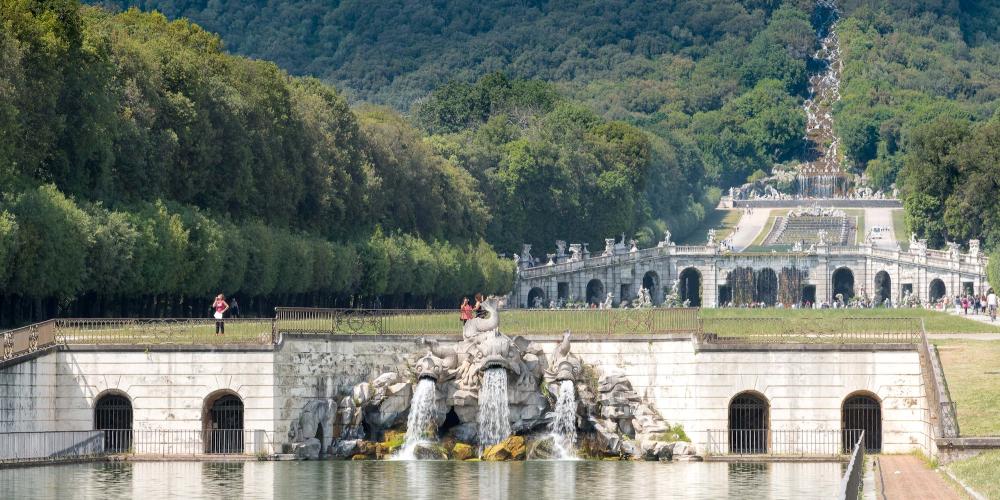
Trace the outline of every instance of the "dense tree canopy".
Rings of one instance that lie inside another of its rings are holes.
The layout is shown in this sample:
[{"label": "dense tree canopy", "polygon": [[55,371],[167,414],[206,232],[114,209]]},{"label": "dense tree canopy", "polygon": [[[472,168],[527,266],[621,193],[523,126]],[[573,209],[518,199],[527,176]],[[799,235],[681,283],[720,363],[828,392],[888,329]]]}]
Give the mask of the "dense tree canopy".
[{"label": "dense tree canopy", "polygon": [[0,310],[4,324],[68,311],[80,314],[201,314],[205,308],[195,305],[220,291],[243,296],[258,311],[277,303],[353,304],[378,297],[398,305],[420,305],[477,291],[496,293],[508,291],[513,278],[513,262],[499,258],[483,240],[489,218],[476,184],[461,168],[435,153],[400,115],[382,109],[354,113],[339,92],[315,79],[290,78],[273,64],[231,56],[222,52],[219,38],[192,24],[134,10],[115,15],[68,0],[47,2],[0,1],[0,242]]},{"label": "dense tree canopy", "polygon": [[[776,164],[795,164],[807,155],[802,108],[822,13],[813,0],[626,0],[577,2],[359,1],[192,2],[168,0],[94,0],[120,13],[67,0],[0,1],[0,294],[5,317],[63,310],[150,314],[192,307],[192,299],[221,290],[254,298],[262,307],[278,303],[359,303],[424,304],[474,290],[505,291],[513,276],[512,263],[493,252],[514,253],[524,241],[547,249],[556,238],[595,244],[622,231],[648,245],[668,229],[678,238],[698,229],[724,188],[768,175]],[[843,162],[877,188],[900,187],[910,228],[933,243],[980,237],[991,250],[1000,246],[994,201],[1000,38],[989,1],[844,1],[838,26],[844,64],[841,101],[833,107]]]}]

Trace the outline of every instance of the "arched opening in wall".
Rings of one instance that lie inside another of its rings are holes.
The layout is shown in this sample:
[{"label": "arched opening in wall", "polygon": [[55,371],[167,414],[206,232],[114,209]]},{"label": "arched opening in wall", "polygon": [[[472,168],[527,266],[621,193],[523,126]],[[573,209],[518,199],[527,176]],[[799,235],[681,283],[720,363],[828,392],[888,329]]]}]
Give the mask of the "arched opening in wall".
[{"label": "arched opening in wall", "polygon": [[879,272],[875,275],[874,284],[875,300],[877,306],[891,306],[891,279],[888,273],[884,270]]},{"label": "arched opening in wall", "polygon": [[757,271],[756,282],[755,298],[757,302],[761,302],[769,306],[773,306],[776,302],[778,293],[778,280],[777,275],[773,269],[768,268],[764,268]]},{"label": "arched opening in wall", "polygon": [[807,304],[814,304],[816,301],[816,285],[806,285],[802,287],[802,297],[803,305]]},{"label": "arched opening in wall", "polygon": [[702,302],[701,299],[701,274],[696,268],[690,267],[684,269],[679,276],[679,298],[682,304],[687,303],[686,305],[692,307],[700,307]]},{"label": "arched opening in wall", "polygon": [[840,298],[845,306],[854,296],[854,274],[849,268],[843,267],[835,270],[832,276],[833,292],[832,300],[836,301]]},{"label": "arched opening in wall", "polygon": [[654,271],[649,271],[644,274],[642,281],[642,287],[646,289],[650,295],[650,299],[654,305],[658,305],[663,301],[659,291],[660,289],[660,280],[658,274]]},{"label": "arched opening in wall", "polygon": [[113,392],[108,392],[98,398],[94,410],[94,430],[104,430],[104,442],[106,451],[114,453],[121,453],[128,452],[132,446],[133,412],[131,401],[124,394]]},{"label": "arched opening in wall", "polygon": [[535,287],[530,290],[528,294],[528,298],[527,307],[532,308],[540,308],[545,307],[545,298],[544,291],[539,287]]},{"label": "arched opening in wall", "polygon": [[234,454],[243,453],[244,447],[244,404],[238,396],[229,391],[220,391],[206,399],[203,416],[205,433],[204,440],[207,454]]},{"label": "arched opening in wall", "polygon": [[729,305],[732,301],[732,288],[727,285],[719,285],[718,290],[718,307],[725,307]]},{"label": "arched opening in wall", "polygon": [[932,303],[939,300],[946,295],[946,288],[944,282],[940,279],[935,279],[931,281],[929,288],[929,299]]},{"label": "arched opening in wall", "polygon": [[881,408],[880,402],[873,394],[865,392],[852,395],[845,399],[842,410],[842,431],[843,437],[842,442],[844,450],[849,452],[860,436],[861,430],[865,433],[864,443],[866,452],[880,452],[882,448],[882,431]]},{"label": "arched opening in wall", "polygon": [[762,394],[751,392],[745,392],[739,394],[732,399],[729,405],[729,452],[739,454],[767,453],[768,444],[769,412],[769,405]]},{"label": "arched opening in wall", "polygon": [[605,299],[605,291],[603,283],[598,279],[593,279],[588,282],[586,289],[586,299],[588,304],[601,304]]}]

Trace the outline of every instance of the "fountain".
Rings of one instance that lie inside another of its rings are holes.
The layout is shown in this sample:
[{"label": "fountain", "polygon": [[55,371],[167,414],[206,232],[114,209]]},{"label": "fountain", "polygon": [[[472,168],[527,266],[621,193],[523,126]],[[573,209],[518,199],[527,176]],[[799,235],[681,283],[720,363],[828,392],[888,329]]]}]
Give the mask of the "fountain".
[{"label": "fountain", "polygon": [[511,434],[510,417],[508,398],[507,373],[505,369],[499,366],[495,366],[485,370],[479,394],[479,435],[480,453],[487,447],[501,442]]},{"label": "fountain", "polygon": [[560,459],[566,459],[575,458],[576,428],[576,417],[577,405],[573,380],[564,380],[560,382],[557,401],[550,430],[550,434],[554,444],[555,458]]},{"label": "fountain", "polygon": [[426,377],[419,380],[411,402],[406,431],[403,444],[395,459],[400,460],[416,460],[415,450],[419,444],[436,441],[438,425],[436,418],[437,409],[435,404],[436,388],[436,383],[434,379]]},{"label": "fountain", "polygon": [[839,154],[840,138],[836,136],[833,124],[833,104],[840,100],[840,76],[843,66],[838,38],[835,29],[840,14],[834,0],[818,0],[814,22],[817,27],[817,36],[820,40],[820,47],[813,55],[812,65],[819,67],[809,77],[808,97],[802,104],[807,117],[806,138],[812,145],[814,158],[799,168],[798,183],[799,195],[805,197],[827,198],[847,194],[848,180],[840,167]]},{"label": "fountain", "polygon": [[[623,376],[602,377],[598,388],[596,372],[588,385],[583,379],[584,366],[581,358],[570,352],[570,332],[566,331],[549,358],[540,345],[520,336],[508,337],[500,331],[495,301],[489,300],[483,303],[488,315],[465,322],[461,340],[419,339],[426,352],[407,357],[395,372],[382,373],[370,382],[360,382],[325,414],[319,403],[303,409],[301,430],[295,432],[300,458],[313,457],[325,449],[331,458],[412,460],[419,459],[471,459],[477,456],[484,460],[572,459],[578,456],[640,458],[653,461],[695,452],[688,444],[671,442],[668,424],[636,394]],[[311,423],[317,415],[334,421],[331,444],[310,437],[314,435],[327,436],[325,425],[320,433]],[[576,446],[578,431],[587,433],[586,445]]]}]

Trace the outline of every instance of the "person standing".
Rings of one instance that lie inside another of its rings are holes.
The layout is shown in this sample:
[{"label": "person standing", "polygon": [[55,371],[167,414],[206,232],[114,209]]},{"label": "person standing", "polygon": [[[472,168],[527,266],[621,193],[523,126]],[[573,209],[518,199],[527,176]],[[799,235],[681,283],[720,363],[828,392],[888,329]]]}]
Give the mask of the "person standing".
[{"label": "person standing", "polygon": [[230,309],[229,313],[231,318],[240,318],[240,310],[238,301],[236,297],[233,298],[230,305]]},{"label": "person standing", "polygon": [[987,297],[987,306],[989,313],[991,321],[995,321],[998,302],[997,294],[991,289]]},{"label": "person standing", "polygon": [[469,303],[468,297],[463,297],[462,303],[460,307],[460,318],[463,325],[469,320],[473,318],[473,307]]},{"label": "person standing", "polygon": [[488,313],[482,306],[482,302],[484,301],[484,296],[480,293],[475,293],[475,305],[473,309],[475,313],[475,317],[480,318],[485,318]]},{"label": "person standing", "polygon": [[213,315],[216,320],[216,335],[224,335],[224,314],[229,310],[229,306],[225,299],[223,294],[218,294],[212,306],[214,313]]}]

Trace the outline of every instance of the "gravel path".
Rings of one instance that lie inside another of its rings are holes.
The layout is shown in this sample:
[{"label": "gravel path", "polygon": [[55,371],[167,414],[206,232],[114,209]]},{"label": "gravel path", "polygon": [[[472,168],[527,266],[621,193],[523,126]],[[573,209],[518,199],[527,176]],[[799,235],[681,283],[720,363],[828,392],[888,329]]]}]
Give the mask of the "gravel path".
[{"label": "gravel path", "polygon": [[881,477],[886,497],[890,500],[958,500],[962,498],[937,472],[929,468],[923,461],[912,455],[883,455],[878,458],[881,469]]}]

